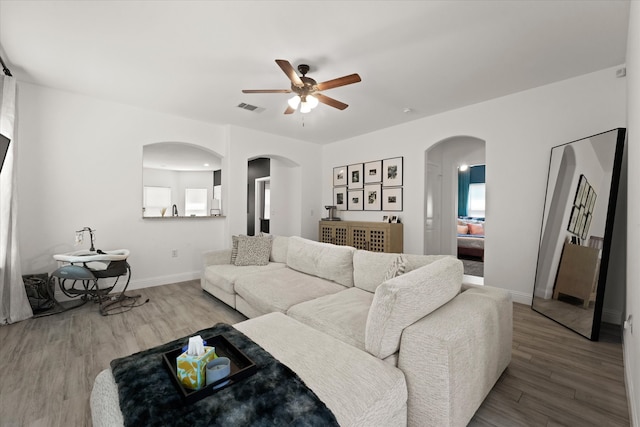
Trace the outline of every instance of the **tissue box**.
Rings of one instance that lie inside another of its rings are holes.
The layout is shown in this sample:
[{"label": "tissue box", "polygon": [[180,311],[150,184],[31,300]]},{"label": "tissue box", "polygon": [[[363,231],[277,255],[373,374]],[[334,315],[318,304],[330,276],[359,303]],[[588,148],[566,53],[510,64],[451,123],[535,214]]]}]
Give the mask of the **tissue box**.
[{"label": "tissue box", "polygon": [[202,388],[206,385],[206,366],[208,362],[216,358],[215,347],[205,346],[205,354],[198,356],[190,356],[185,352],[179,355],[176,360],[176,374],[181,383],[186,387],[194,390],[198,390]]}]

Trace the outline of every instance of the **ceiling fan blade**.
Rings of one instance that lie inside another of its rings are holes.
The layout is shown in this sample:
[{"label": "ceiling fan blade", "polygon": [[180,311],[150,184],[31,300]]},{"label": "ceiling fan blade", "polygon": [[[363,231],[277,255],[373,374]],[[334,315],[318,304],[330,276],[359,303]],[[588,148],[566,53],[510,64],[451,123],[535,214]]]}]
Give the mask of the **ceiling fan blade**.
[{"label": "ceiling fan blade", "polygon": [[285,60],[277,59],[275,61],[280,67],[288,77],[295,86],[303,88],[304,84],[289,61]]},{"label": "ceiling fan blade", "polygon": [[284,113],[285,114],[291,114],[295,112],[295,109],[294,109],[289,106],[288,106]]},{"label": "ceiling fan blade", "polygon": [[349,105],[342,102],[327,96],[323,95],[319,93],[314,93],[313,96],[318,99],[318,101],[325,104],[338,109],[343,110],[347,108],[348,106]]},{"label": "ceiling fan blade", "polygon": [[360,82],[361,80],[360,76],[356,73],[331,80],[317,84],[317,88],[321,91]]},{"label": "ceiling fan blade", "polygon": [[266,89],[264,90],[242,90],[243,93],[291,93],[291,89]]}]

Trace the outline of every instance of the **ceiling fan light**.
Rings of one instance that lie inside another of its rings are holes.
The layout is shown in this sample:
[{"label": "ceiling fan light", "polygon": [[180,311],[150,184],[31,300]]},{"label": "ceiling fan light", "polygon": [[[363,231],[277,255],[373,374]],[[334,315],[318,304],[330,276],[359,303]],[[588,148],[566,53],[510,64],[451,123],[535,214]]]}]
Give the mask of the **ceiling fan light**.
[{"label": "ceiling fan light", "polygon": [[301,100],[300,96],[296,95],[294,96],[288,100],[288,103],[291,108],[295,110],[298,106],[299,105]]},{"label": "ceiling fan light", "polygon": [[311,111],[311,107],[309,103],[310,102],[302,102],[300,105],[300,112],[303,113],[308,113]]},{"label": "ceiling fan light", "polygon": [[319,102],[317,98],[311,95],[307,95],[306,100],[309,105],[311,109],[315,108],[318,106]]}]

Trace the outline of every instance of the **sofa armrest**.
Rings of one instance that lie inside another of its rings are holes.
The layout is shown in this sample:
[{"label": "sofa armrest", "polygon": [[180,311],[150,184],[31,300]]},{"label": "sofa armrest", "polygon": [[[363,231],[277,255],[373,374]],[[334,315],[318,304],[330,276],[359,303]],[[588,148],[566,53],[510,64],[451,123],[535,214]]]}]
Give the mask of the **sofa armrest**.
[{"label": "sofa armrest", "polygon": [[511,360],[512,338],[512,304],[510,294],[504,290],[488,287],[474,287],[459,295],[451,301],[407,328],[403,331],[398,362],[398,366],[405,374],[408,390],[408,425],[466,426],[491,389]]},{"label": "sofa armrest", "polygon": [[224,249],[222,250],[208,251],[203,253],[203,264],[205,268],[210,265],[231,264],[231,249]]}]

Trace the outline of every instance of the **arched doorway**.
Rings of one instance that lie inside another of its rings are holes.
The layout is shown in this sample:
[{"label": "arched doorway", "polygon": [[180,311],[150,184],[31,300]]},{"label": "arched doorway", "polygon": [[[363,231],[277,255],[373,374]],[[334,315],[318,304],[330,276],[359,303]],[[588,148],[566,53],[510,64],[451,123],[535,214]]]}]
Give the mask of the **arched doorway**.
[{"label": "arched doorway", "polygon": [[[466,136],[454,136],[438,142],[425,151],[425,189],[424,254],[443,254],[458,255],[458,179],[459,169],[461,165],[473,166],[486,165],[485,154],[485,141],[476,137]],[[473,275],[483,275],[478,267]],[[478,262],[483,262],[482,256]]]},{"label": "arched doorway", "polygon": [[[302,204],[301,169],[299,164],[287,158],[274,155],[263,155],[248,159],[247,223],[247,234],[256,234],[267,225],[264,220],[268,220],[268,228],[270,233],[284,236],[301,235],[302,223]],[[258,167],[259,171],[255,171],[253,165]],[[266,196],[268,188],[268,201]]]}]

